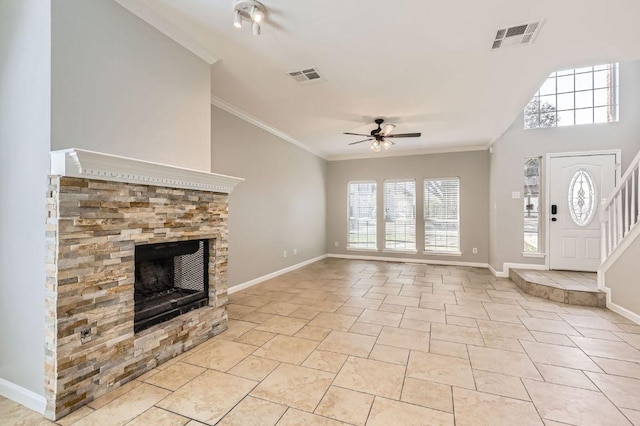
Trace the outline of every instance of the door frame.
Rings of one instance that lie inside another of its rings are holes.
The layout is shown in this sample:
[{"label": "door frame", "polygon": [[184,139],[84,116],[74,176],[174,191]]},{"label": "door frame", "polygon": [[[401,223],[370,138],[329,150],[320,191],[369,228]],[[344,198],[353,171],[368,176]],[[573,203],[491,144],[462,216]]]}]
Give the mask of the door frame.
[{"label": "door frame", "polygon": [[[545,269],[550,270],[550,226],[548,226],[548,222],[550,207],[550,186],[551,158],[572,157],[590,156],[597,155],[615,155],[615,177],[614,188],[621,179],[621,149],[610,149],[608,150],[600,150],[575,152],[547,153],[544,157],[544,161],[545,193],[543,196],[545,209],[543,218],[544,222],[540,224],[544,226],[545,244]],[[599,217],[593,219],[600,221]],[[597,204],[600,205],[600,200]],[[605,198],[601,196],[600,199]]]}]

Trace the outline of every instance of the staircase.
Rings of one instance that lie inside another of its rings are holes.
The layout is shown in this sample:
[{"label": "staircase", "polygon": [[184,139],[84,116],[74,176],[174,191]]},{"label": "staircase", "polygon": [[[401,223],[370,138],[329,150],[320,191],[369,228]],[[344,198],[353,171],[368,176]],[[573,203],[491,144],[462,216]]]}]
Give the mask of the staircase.
[{"label": "staircase", "polygon": [[609,197],[602,202],[601,215],[601,265],[598,271],[598,287],[607,293],[607,307],[635,321],[640,321],[640,294],[636,284],[640,275],[640,256],[636,255],[640,242],[640,226],[637,226],[640,218],[640,152],[639,152]]}]

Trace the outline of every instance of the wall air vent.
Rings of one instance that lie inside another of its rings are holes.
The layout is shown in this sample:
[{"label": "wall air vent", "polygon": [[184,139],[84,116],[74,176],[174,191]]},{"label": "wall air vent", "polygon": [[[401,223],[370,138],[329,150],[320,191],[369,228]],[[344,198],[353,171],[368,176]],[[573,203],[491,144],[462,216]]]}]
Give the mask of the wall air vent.
[{"label": "wall air vent", "polygon": [[492,50],[508,47],[532,44],[537,36],[545,20],[541,19],[536,21],[498,29],[492,44]]},{"label": "wall air vent", "polygon": [[303,70],[291,72],[288,73],[292,78],[298,82],[302,83],[312,81],[318,81],[322,79],[318,71],[314,68],[309,68]]}]

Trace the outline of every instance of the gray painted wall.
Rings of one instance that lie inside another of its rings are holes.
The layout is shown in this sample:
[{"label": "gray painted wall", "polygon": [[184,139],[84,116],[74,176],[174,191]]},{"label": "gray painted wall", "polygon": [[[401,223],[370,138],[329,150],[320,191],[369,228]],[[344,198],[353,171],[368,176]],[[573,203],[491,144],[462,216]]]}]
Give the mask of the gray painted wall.
[{"label": "gray painted wall", "polygon": [[44,364],[44,320],[45,316],[44,295],[45,269],[45,200],[50,140],[50,80],[51,4],[49,0],[1,0],[0,6],[0,237],[0,378],[43,396]]},{"label": "gray painted wall", "polygon": [[[321,255],[325,254],[325,196],[326,164],[324,160],[234,116],[216,107],[211,107],[212,133],[211,172],[241,177],[247,180],[236,187],[230,197],[229,230],[229,287],[237,285]],[[285,250],[289,253],[286,259],[282,256]],[[297,248],[297,254],[293,255],[292,250]]]},{"label": "gray painted wall", "polygon": [[638,297],[638,278],[640,275],[640,264],[638,261],[640,258],[640,238],[636,238],[620,257],[610,267],[605,274],[605,286],[611,289],[611,298],[612,302],[640,316],[640,297]]},{"label": "gray painted wall", "polygon": [[511,199],[512,191],[523,191],[523,162],[526,157],[543,156],[547,153],[572,152],[612,149],[622,149],[622,174],[640,148],[640,67],[640,61],[620,63],[620,122],[613,123],[527,130],[523,130],[523,114],[519,115],[505,134],[494,143],[491,157],[490,198],[490,236],[491,234],[489,264],[497,270],[502,272],[504,263],[544,264],[544,259],[523,257],[523,224],[522,199]]},{"label": "gray painted wall", "polygon": [[[488,227],[489,157],[487,151],[474,151],[468,152],[391,157],[355,160],[333,161],[328,163],[327,202],[327,252],[331,254],[363,255],[368,256],[406,258],[486,263],[488,259]],[[453,256],[427,256],[421,254],[424,247],[423,200],[422,188],[424,178],[445,178],[448,177],[460,177],[461,257]],[[419,254],[415,255],[382,252],[383,243],[382,216],[383,209],[382,190],[384,179],[412,178],[416,180],[417,246]],[[356,180],[376,180],[378,185],[378,252],[346,250],[347,231],[347,182]],[[471,253],[474,247],[479,249],[477,254]],[[334,247],[337,240],[339,247]]]},{"label": "gray painted wall", "polygon": [[55,0],[52,6],[52,149],[81,148],[206,171],[210,169],[210,66],[206,63],[122,7],[112,0]]}]

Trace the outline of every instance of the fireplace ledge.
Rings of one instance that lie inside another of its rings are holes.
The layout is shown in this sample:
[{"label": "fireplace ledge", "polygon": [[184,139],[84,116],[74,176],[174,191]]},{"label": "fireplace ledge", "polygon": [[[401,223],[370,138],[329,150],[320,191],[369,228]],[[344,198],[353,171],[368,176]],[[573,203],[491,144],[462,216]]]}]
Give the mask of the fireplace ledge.
[{"label": "fireplace ledge", "polygon": [[234,187],[245,179],[218,174],[211,173],[157,163],[79,149],[72,148],[63,150],[54,151],[50,152],[51,168],[51,174],[56,175],[149,185],[223,193],[231,193]]}]

